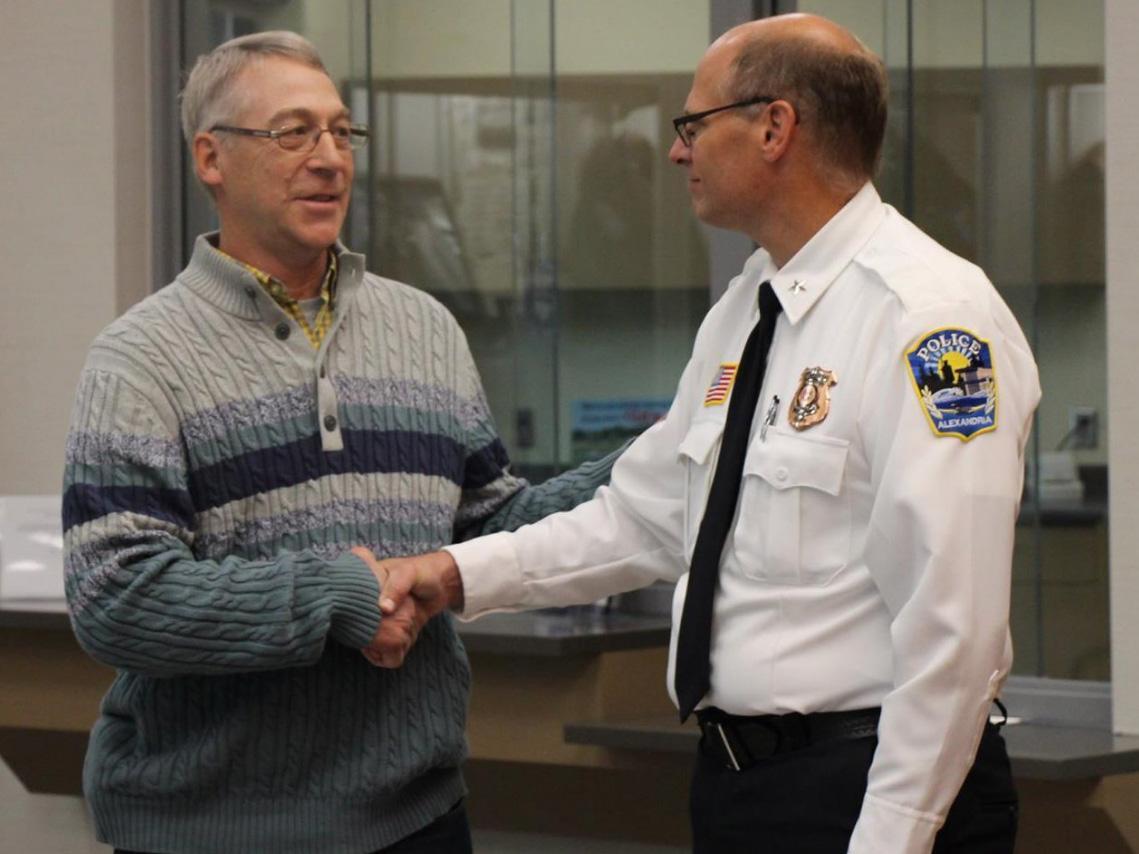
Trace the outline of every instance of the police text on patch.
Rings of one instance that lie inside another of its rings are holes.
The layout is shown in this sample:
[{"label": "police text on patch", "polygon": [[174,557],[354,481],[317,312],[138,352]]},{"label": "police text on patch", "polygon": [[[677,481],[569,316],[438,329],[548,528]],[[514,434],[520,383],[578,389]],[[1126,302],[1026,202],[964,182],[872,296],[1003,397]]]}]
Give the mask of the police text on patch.
[{"label": "police text on patch", "polygon": [[935,436],[954,436],[964,441],[996,429],[998,392],[996,373],[989,342],[969,331],[958,328],[943,328],[921,335],[905,355],[913,387],[928,422]]}]

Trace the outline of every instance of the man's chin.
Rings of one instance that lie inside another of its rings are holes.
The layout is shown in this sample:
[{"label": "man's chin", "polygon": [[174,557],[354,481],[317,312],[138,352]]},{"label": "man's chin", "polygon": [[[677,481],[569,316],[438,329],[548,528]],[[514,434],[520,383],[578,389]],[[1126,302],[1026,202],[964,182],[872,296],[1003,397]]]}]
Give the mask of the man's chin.
[{"label": "man's chin", "polygon": [[339,227],[335,228],[328,227],[313,229],[306,229],[294,235],[295,244],[314,250],[323,250],[336,243],[339,237],[340,231]]},{"label": "man's chin", "polygon": [[697,219],[705,225],[716,227],[722,227],[717,219],[715,210],[711,208],[700,199],[692,197],[692,210]]},{"label": "man's chin", "polygon": [[731,208],[726,206],[716,207],[708,203],[706,199],[698,199],[694,197],[692,201],[692,210],[697,219],[706,226],[732,231],[738,231],[740,227],[740,221]]}]

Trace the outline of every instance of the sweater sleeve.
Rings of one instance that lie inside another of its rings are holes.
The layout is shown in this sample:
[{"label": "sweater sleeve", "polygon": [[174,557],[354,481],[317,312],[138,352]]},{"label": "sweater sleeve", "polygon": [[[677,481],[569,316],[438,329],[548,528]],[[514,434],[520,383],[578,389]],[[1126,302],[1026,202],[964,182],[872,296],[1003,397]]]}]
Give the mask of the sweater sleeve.
[{"label": "sweater sleeve", "polygon": [[348,552],[327,561],[309,552],[283,552],[269,560],[203,559],[195,552],[196,514],[188,484],[188,467],[173,413],[163,394],[140,373],[111,368],[105,358],[96,366],[89,360],[79,386],[67,448],[63,503],[66,593],[73,628],[82,647],[97,660],[123,670],[159,676],[245,672],[308,665],[320,658],[327,637],[357,649],[371,641],[379,623],[378,584],[365,563]]},{"label": "sweater sleeve", "polygon": [[588,461],[573,469],[558,475],[538,485],[527,485],[513,495],[495,512],[486,518],[477,526],[468,531],[465,538],[518,529],[524,525],[533,523],[553,513],[570,509],[592,498],[598,488],[609,483],[612,466],[630,444],[626,443],[598,460]]}]

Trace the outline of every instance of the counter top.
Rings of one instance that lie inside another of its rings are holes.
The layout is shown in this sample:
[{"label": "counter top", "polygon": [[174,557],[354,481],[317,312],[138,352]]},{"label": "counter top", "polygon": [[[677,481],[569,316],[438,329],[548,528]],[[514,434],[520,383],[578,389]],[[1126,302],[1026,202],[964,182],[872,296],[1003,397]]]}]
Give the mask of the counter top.
[{"label": "counter top", "polygon": [[[1108,508],[1106,500],[1085,499],[1078,501],[1058,501],[1042,502],[1039,506],[1040,523],[1045,527],[1090,527],[1104,523],[1108,517]],[[1030,500],[1024,500],[1021,505],[1017,525],[1030,525],[1035,523],[1037,514],[1037,505]]]},{"label": "counter top", "polygon": [[[1007,725],[1003,730],[1014,774],[1019,778],[1057,781],[1096,778],[1117,774],[1139,772],[1139,737],[1114,735],[1110,731],[1027,723]],[[693,752],[701,735],[693,720],[684,725],[679,724],[675,716],[653,716],[621,720],[567,723],[563,732],[567,742],[621,749],[672,752]]]},{"label": "counter top", "polygon": [[669,645],[671,617],[624,613],[593,606],[581,606],[563,609],[549,609],[532,612],[488,615],[470,623],[457,622],[458,631],[468,651],[502,655],[557,656],[598,653],[661,647]]},{"label": "counter top", "polygon": [[61,600],[53,599],[26,599],[10,600],[0,599],[0,628],[21,628],[70,630],[70,624],[65,603]]},{"label": "counter top", "polygon": [[[594,606],[582,606],[513,614],[493,614],[469,623],[456,621],[457,630],[469,652],[533,657],[583,655],[666,646],[669,641],[670,617],[623,613]],[[30,600],[0,600],[0,627],[70,630],[65,603],[59,600]]]}]

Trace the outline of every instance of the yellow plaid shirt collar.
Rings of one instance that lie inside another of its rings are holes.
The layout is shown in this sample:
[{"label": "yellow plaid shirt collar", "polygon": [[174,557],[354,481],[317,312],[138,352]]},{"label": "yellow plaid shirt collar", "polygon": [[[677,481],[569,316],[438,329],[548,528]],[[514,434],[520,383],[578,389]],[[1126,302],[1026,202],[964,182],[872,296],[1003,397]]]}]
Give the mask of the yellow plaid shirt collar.
[{"label": "yellow plaid shirt collar", "polygon": [[281,308],[294,319],[304,332],[314,349],[318,349],[332,323],[338,270],[338,261],[336,253],[330,249],[328,266],[321,287],[321,305],[311,326],[298,301],[291,297],[283,283],[258,268],[230,256],[219,249],[222,254],[240,264],[254,277]]}]

